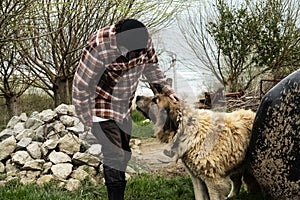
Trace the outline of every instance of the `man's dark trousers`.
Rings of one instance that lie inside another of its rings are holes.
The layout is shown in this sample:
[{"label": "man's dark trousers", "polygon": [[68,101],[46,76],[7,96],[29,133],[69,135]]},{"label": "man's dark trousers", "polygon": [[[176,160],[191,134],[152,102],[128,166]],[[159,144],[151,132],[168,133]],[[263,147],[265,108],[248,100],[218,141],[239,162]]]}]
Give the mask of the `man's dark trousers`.
[{"label": "man's dark trousers", "polygon": [[109,121],[95,122],[93,124],[92,132],[102,146],[103,160],[103,164],[105,184],[107,188],[108,196],[109,200],[124,200],[124,193],[126,184],[125,173],[128,162],[131,157],[131,152],[129,144],[132,125],[131,120],[126,120],[122,123],[118,123],[113,120],[107,120]]}]

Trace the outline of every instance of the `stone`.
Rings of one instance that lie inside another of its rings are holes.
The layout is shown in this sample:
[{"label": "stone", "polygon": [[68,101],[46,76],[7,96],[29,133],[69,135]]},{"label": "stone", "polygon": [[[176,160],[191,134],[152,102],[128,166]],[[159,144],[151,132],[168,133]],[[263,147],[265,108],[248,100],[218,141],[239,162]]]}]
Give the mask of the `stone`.
[{"label": "stone", "polygon": [[131,178],[131,175],[127,173],[125,173],[125,179],[128,180]]},{"label": "stone", "polygon": [[59,116],[61,117],[59,118],[62,123],[67,127],[73,127],[75,124],[75,118],[67,115],[61,115],[63,116]]},{"label": "stone", "polygon": [[48,140],[47,140],[43,143],[42,147],[43,147],[48,150],[51,150],[56,148],[58,144],[59,141],[57,140],[50,139]]},{"label": "stone", "polygon": [[78,169],[86,171],[90,176],[96,176],[97,172],[95,168],[91,166],[86,165],[82,165],[78,167]]},{"label": "stone", "polygon": [[74,116],[75,114],[75,107],[72,105],[61,104],[60,106],[59,104],[59,106],[55,108],[55,112],[59,115],[67,115]]},{"label": "stone", "polygon": [[17,176],[20,178],[28,177],[27,176],[27,171],[26,170],[23,170],[19,171],[19,172]]},{"label": "stone", "polygon": [[7,177],[15,177],[20,171],[20,169],[13,163],[12,162],[10,158],[5,164],[5,169]]},{"label": "stone", "polygon": [[5,166],[1,161],[0,163],[0,173],[4,173],[5,171]]},{"label": "stone", "polygon": [[33,118],[28,118],[28,119],[25,123],[25,127],[26,129],[30,129],[35,130],[44,124],[45,123],[41,120],[35,117]]},{"label": "stone", "polygon": [[33,112],[32,112],[29,118],[36,118],[38,116],[39,112],[35,111]]},{"label": "stone", "polygon": [[20,165],[24,165],[26,162],[34,160],[30,157],[30,156],[28,152],[26,151],[18,151],[14,153],[12,157],[12,162]]},{"label": "stone", "polygon": [[59,134],[57,132],[53,130],[51,131],[47,134],[47,139],[54,140],[58,141],[60,138]]},{"label": "stone", "polygon": [[44,142],[41,147],[41,149],[42,157],[46,157],[51,150],[46,148]]},{"label": "stone", "polygon": [[36,182],[38,185],[42,185],[46,183],[48,183],[52,181],[54,179],[52,175],[43,175],[39,177]]},{"label": "stone", "polygon": [[49,135],[50,131],[54,131],[55,134],[56,132],[56,134],[61,132],[65,130],[65,127],[62,122],[58,121],[54,121],[53,123],[47,124],[46,128],[48,133],[47,136]]},{"label": "stone", "polygon": [[96,157],[100,158],[102,154],[101,148],[103,147],[99,144],[95,144],[91,145],[87,150],[87,154],[88,153]]},{"label": "stone", "polygon": [[126,172],[126,173],[131,174],[136,174],[136,172],[132,167],[128,166],[127,165]]},{"label": "stone", "polygon": [[99,142],[94,135],[90,132],[85,132],[79,135],[80,140],[84,141],[86,144],[86,146],[89,146],[93,144],[99,144]]},{"label": "stone", "polygon": [[36,159],[40,159],[42,155],[42,153],[41,149],[42,143],[38,142],[32,142],[32,143],[28,145],[26,149],[27,149],[27,151],[30,155],[32,158]]},{"label": "stone", "polygon": [[76,179],[72,179],[72,178],[68,180],[65,186],[65,190],[66,189],[69,191],[74,191],[78,190],[78,189],[81,185],[80,181]]},{"label": "stone", "polygon": [[1,131],[0,134],[0,141],[2,141],[10,137],[15,135],[15,132],[11,129],[5,129]]},{"label": "stone", "polygon": [[56,164],[61,163],[66,163],[71,162],[71,158],[66,154],[62,152],[60,152],[52,151],[49,155],[49,159],[52,163]]},{"label": "stone", "polygon": [[25,127],[25,123],[23,122],[19,122],[13,127],[13,131],[17,134],[23,131]]},{"label": "stone", "polygon": [[26,148],[32,141],[32,138],[26,137],[22,138],[17,144],[16,148],[17,152],[18,150],[22,150]]},{"label": "stone", "polygon": [[28,118],[26,113],[21,113],[19,117],[20,121],[22,122],[26,122]]},{"label": "stone", "polygon": [[8,158],[14,151],[16,147],[16,140],[14,136],[12,136],[4,140],[0,143],[0,161],[1,161]]},{"label": "stone", "polygon": [[34,138],[35,136],[35,131],[30,129],[24,129],[24,128],[18,132],[20,134],[17,134],[16,139],[17,140],[19,141],[24,138]]},{"label": "stone", "polygon": [[80,151],[80,141],[78,137],[76,135],[68,133],[68,134],[64,136],[59,140],[59,145],[58,143],[59,150],[67,154],[72,155],[75,153]]},{"label": "stone", "polygon": [[[31,184],[36,182],[37,178],[40,174],[40,172],[38,171],[24,171],[23,170],[20,174],[20,182],[23,184]],[[24,175],[22,175],[22,173],[23,171]]]},{"label": "stone", "polygon": [[60,133],[64,131],[65,131],[65,127],[62,122],[60,122],[58,121],[54,126],[54,130],[58,133]]},{"label": "stone", "polygon": [[33,160],[25,162],[25,163],[22,169],[27,170],[37,170],[41,171],[43,170],[43,166],[45,162],[45,160],[41,159],[36,159],[34,160]]},{"label": "stone", "polygon": [[53,172],[53,175],[57,177],[62,179],[66,179],[72,172],[73,165],[69,163],[60,163],[56,164],[51,167],[51,171]]},{"label": "stone", "polygon": [[44,142],[45,140],[45,125],[43,125],[39,127],[35,130],[35,135],[34,139],[35,141]]},{"label": "stone", "polygon": [[76,116],[74,106],[62,105],[53,111],[50,109],[40,112],[33,112],[29,117],[24,113],[11,119],[6,129],[0,132],[0,173],[5,173],[5,182],[17,178],[24,184],[31,183],[36,183],[41,184],[46,183],[54,179],[58,179],[64,183],[69,190],[76,190],[80,185],[80,181],[88,177],[95,181],[93,177],[97,175],[101,163],[100,159],[101,155],[101,145],[96,144],[96,139],[89,131],[88,134],[95,142],[89,143],[81,139],[84,132],[84,126]]},{"label": "stone", "polygon": [[78,152],[74,154],[72,160],[74,163],[78,163],[80,165],[82,164],[86,164],[94,167],[98,167],[100,163],[100,159],[88,153],[84,153]]},{"label": "stone", "polygon": [[20,177],[19,180],[20,178],[20,183],[24,185],[27,184],[32,184],[36,181],[35,180],[34,178]]},{"label": "stone", "polygon": [[0,181],[0,187],[4,187],[6,185],[7,181],[3,180],[5,181],[1,180]]},{"label": "stone", "polygon": [[19,122],[21,122],[21,121],[20,117],[16,116],[13,116],[9,121],[6,127],[9,129],[13,129],[15,125]]},{"label": "stone", "polygon": [[51,172],[51,168],[53,165],[53,163],[51,162],[48,162],[44,163],[43,167],[42,174],[49,174]]},{"label": "stone", "polygon": [[70,131],[71,131],[76,134],[80,134],[84,132],[84,126],[80,121],[78,118],[74,118],[74,126],[65,128]]},{"label": "stone", "polygon": [[76,179],[81,181],[87,178],[89,175],[85,170],[79,168],[75,170],[74,170],[71,175],[72,178]]},{"label": "stone", "polygon": [[38,114],[39,119],[43,121],[44,122],[48,123],[49,122],[54,121],[57,116],[57,113],[54,111],[50,109],[46,109],[48,110],[43,110],[42,112]]},{"label": "stone", "polygon": [[54,109],[57,114],[60,115],[68,115],[69,107],[69,106],[65,104],[62,104],[60,105]]},{"label": "stone", "polygon": [[30,178],[37,179],[37,177],[39,177],[41,173],[40,171],[25,171],[26,175],[26,177]]},{"label": "stone", "polygon": [[[66,183],[66,181],[65,180],[61,180],[61,181],[57,183],[57,185],[60,189],[61,188],[65,187]],[[56,179],[57,179],[57,177],[53,177]]]}]

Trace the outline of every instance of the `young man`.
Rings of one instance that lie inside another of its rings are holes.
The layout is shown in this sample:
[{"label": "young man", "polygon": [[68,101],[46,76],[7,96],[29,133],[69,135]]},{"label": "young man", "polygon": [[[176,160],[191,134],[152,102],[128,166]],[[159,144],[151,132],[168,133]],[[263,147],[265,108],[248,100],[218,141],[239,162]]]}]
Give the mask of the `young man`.
[{"label": "young man", "polygon": [[120,200],[124,199],[124,192],[126,183],[125,176],[125,171],[131,156],[131,151],[129,145],[131,130],[131,119],[132,101],[138,85],[139,78],[144,75],[151,84],[156,88],[158,92],[168,95],[175,101],[180,99],[178,97],[165,80],[162,72],[159,68],[157,58],[151,38],[145,25],[137,20],[133,19],[124,19],[113,25],[103,28],[95,32],[91,37],[86,47],[84,48],[82,57],[74,77],[73,86],[73,103],[78,116],[87,128],[92,128],[92,132],[102,146],[104,173],[105,183],[107,188],[109,200]]}]

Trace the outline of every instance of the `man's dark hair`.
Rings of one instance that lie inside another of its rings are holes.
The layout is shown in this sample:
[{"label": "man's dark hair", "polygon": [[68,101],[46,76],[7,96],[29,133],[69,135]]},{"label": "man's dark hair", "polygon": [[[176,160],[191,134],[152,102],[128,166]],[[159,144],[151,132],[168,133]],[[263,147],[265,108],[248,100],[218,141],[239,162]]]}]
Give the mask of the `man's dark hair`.
[{"label": "man's dark hair", "polygon": [[133,19],[123,19],[116,23],[115,27],[117,44],[119,46],[123,46],[130,51],[142,50],[143,49],[147,48],[148,41],[149,37],[148,31],[145,25],[141,22],[137,20]]}]

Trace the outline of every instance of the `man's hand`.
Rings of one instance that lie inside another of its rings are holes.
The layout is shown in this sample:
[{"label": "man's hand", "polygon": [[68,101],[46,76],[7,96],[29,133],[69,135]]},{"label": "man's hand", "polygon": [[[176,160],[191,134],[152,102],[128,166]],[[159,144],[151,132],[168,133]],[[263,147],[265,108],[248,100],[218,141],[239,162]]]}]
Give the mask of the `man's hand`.
[{"label": "man's hand", "polygon": [[181,102],[182,100],[183,99],[176,94],[177,93],[173,93],[168,96],[175,102],[177,101]]}]

